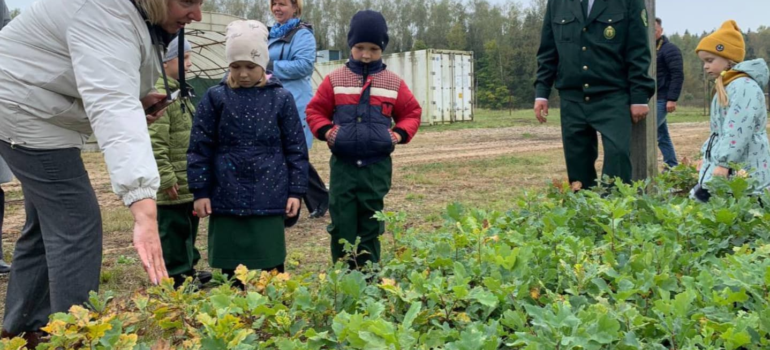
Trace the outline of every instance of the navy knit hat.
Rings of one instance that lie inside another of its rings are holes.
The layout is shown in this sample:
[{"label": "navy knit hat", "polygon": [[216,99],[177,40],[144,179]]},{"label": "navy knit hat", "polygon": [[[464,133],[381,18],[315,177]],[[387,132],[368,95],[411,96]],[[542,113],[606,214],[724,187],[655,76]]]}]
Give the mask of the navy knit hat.
[{"label": "navy knit hat", "polygon": [[385,19],[381,13],[373,10],[364,10],[356,13],[352,18],[350,24],[350,29],[348,33],[348,44],[351,49],[355,44],[366,42],[376,44],[384,51],[388,44],[389,40],[387,24]]}]

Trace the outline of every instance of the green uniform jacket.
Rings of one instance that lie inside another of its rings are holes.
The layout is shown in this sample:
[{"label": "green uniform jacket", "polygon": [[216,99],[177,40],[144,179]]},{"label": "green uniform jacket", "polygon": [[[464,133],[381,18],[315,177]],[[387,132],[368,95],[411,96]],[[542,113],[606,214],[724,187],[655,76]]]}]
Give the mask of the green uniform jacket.
[{"label": "green uniform jacket", "polygon": [[[184,102],[186,106],[186,113],[182,113],[181,105],[182,101],[178,100],[168,107],[163,117],[149,126],[153,150],[161,178],[161,182],[157,197],[157,205],[172,205],[193,202],[193,196],[188,189],[187,166],[187,159],[186,154],[189,146],[193,115],[195,111],[192,103],[189,99]],[[175,185],[179,185],[178,192],[179,197],[176,201],[170,199],[165,190]],[[179,89],[179,82],[168,77],[169,88],[172,92]],[[156,89],[161,93],[166,93],[161,77],[156,84]]]},{"label": "green uniform jacket", "polygon": [[595,0],[589,18],[585,18],[580,0],[549,0],[542,30],[541,42],[537,57],[538,61],[537,79],[535,85],[537,98],[548,98],[554,82],[562,98],[573,101],[586,100],[609,93],[621,91],[627,92],[630,96],[629,104],[647,104],[655,90],[655,82],[648,73],[651,62],[648,33],[649,20],[643,0]]}]

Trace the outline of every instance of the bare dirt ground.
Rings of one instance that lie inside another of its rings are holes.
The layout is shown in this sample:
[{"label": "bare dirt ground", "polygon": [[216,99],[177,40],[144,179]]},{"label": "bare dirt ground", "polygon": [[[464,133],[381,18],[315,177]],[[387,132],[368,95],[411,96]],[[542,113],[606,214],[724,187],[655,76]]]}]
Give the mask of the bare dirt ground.
[{"label": "bare dirt ground", "polygon": [[[566,179],[566,171],[563,158],[560,130],[558,126],[522,126],[496,129],[471,129],[420,133],[411,144],[399,147],[394,155],[394,173],[392,190],[386,199],[386,210],[408,212],[410,219],[424,223],[440,220],[440,212],[447,204],[457,201],[480,207],[487,205],[504,207],[509,196],[530,188],[542,186],[551,179]],[[116,291],[118,295],[129,296],[137,290],[146,287],[145,276],[139,265],[131,244],[132,217],[112,192],[107,172],[100,153],[88,153],[83,156],[101,205],[104,224],[104,259],[101,288]],[[307,211],[303,211],[300,223],[287,231],[288,239],[288,270],[295,273],[317,271],[331,262],[328,251],[329,237],[325,230],[329,217],[313,220],[307,219]],[[18,183],[3,185],[9,199],[3,231],[3,250],[7,262],[11,256],[15,242],[19,237],[25,218],[20,187]],[[708,134],[708,123],[681,123],[669,125],[679,158],[695,156]],[[318,142],[311,153],[311,161],[325,180],[329,175],[329,153],[324,144]],[[199,245],[204,258],[198,268],[206,270],[206,221],[200,226]],[[0,301],[4,301],[8,276],[0,276]],[[0,316],[5,304],[0,302]],[[597,166],[601,167],[601,155]]]}]

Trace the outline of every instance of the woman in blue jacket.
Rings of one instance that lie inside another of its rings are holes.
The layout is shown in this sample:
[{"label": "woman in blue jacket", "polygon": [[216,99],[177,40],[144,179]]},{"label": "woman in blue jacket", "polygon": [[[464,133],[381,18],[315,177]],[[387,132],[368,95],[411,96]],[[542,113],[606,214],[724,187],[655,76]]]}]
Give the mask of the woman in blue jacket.
[{"label": "woman in blue jacket", "polygon": [[[268,42],[270,57],[270,64],[268,68],[273,74],[293,96],[296,102],[307,144],[308,151],[312,146],[314,137],[309,128],[306,121],[305,109],[313,95],[311,81],[316,55],[316,43],[311,25],[300,20],[303,5],[302,0],[271,0],[271,11],[276,21],[275,25],[270,29]],[[323,217],[328,209],[329,198],[327,188],[315,169],[310,165],[308,174],[309,178],[307,194],[303,198],[312,218]]]}]

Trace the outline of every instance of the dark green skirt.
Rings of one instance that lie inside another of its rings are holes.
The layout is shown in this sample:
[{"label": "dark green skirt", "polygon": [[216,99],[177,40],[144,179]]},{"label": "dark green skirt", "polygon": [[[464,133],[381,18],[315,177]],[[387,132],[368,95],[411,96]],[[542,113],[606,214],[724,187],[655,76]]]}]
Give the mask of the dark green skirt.
[{"label": "dark green skirt", "polygon": [[208,243],[208,255],[209,263],[212,268],[227,269],[235,269],[240,263],[251,269],[259,269],[272,268],[284,263],[286,256],[286,249],[284,229],[284,219],[283,215],[273,216],[247,216],[243,217],[220,215],[212,215],[209,220]]}]

